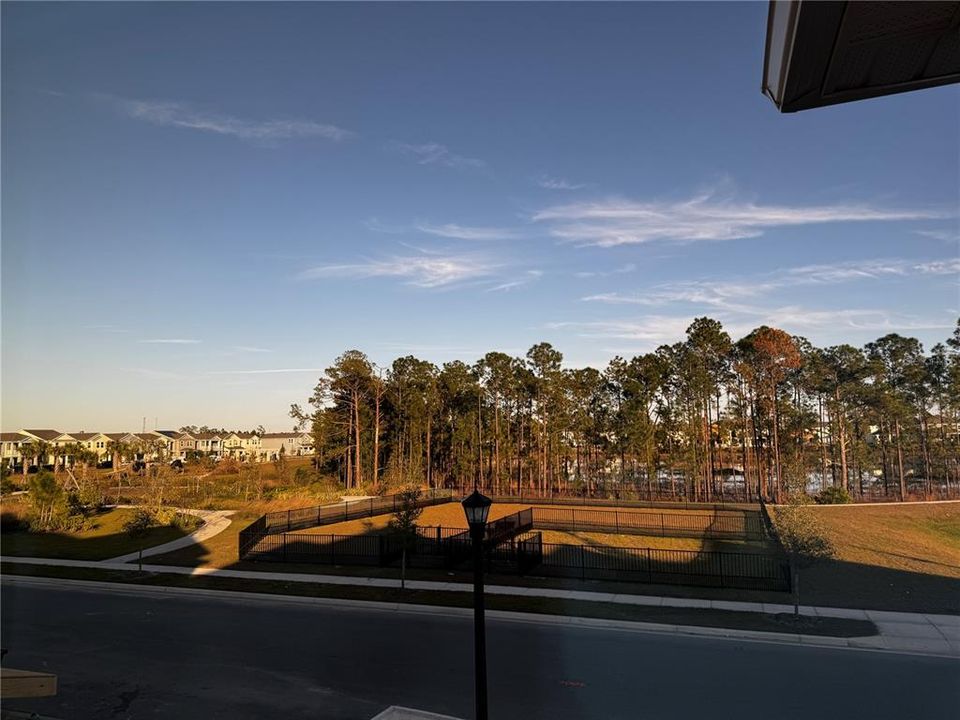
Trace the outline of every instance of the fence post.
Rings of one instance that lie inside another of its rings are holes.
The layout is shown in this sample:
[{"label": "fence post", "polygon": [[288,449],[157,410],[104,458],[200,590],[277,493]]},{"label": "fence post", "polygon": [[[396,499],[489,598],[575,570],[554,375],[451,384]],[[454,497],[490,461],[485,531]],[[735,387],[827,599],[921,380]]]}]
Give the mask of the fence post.
[{"label": "fence post", "polygon": [[585,578],[585,563],[586,565],[585,556],[585,546],[580,544],[581,575],[581,579],[584,580]]},{"label": "fence post", "polygon": [[282,532],[281,536],[282,542],[282,558],[285,563],[287,559],[287,553],[286,534]]},{"label": "fence post", "polygon": [[646,547],[647,568],[648,582],[652,583],[652,572],[651,549]]},{"label": "fence post", "polygon": [[661,536],[665,536],[665,520],[664,515],[661,511],[660,515],[661,523]]},{"label": "fence post", "polygon": [[335,548],[334,535],[330,534],[332,535],[327,536],[330,538],[330,557],[331,565],[335,565]]},{"label": "fence post", "polygon": [[291,528],[291,512],[289,509],[287,512],[287,530],[289,531]]}]

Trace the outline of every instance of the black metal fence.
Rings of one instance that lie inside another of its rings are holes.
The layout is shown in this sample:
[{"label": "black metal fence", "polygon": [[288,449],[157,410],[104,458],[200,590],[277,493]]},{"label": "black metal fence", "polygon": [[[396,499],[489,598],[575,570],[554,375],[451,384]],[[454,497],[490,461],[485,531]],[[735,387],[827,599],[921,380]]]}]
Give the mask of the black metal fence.
[{"label": "black metal fence", "polygon": [[587,507],[601,507],[695,510],[723,512],[756,511],[756,504],[742,501],[734,502],[698,502],[667,498],[662,500],[654,499],[627,499],[597,496],[597,497],[533,493],[524,492],[516,495],[489,495],[495,503],[530,504]]},{"label": "black metal fence", "polygon": [[709,551],[696,551],[541,543],[542,555],[541,562],[530,571],[539,575],[660,584],[690,585],[761,590],[785,591],[790,589],[788,568],[780,557],[772,555]]},{"label": "black metal fence", "polygon": [[[400,506],[400,496],[395,494],[345,502],[269,513],[263,516],[268,534],[275,532],[285,532],[336,523],[369,516],[396,512]],[[429,490],[416,503],[419,508],[450,502],[454,499],[451,492],[443,490]]]},{"label": "black metal fence", "polygon": [[[332,524],[376,515],[396,512],[400,504],[399,495],[389,495],[367,499],[267,513],[239,532],[239,556],[241,560],[264,536],[280,533]],[[416,503],[419,508],[448,503],[453,500],[452,492],[445,490],[430,490]]]},{"label": "black metal fence", "polygon": [[[534,528],[607,533],[756,540],[765,538],[763,511],[720,509],[698,513],[677,513],[624,510],[599,510],[571,506],[528,508],[487,524],[484,545],[485,561],[489,571],[586,579],[769,590],[789,590],[789,574],[780,554],[671,550],[546,543]],[[240,532],[239,553],[242,560],[339,565],[388,566],[398,562],[406,546],[408,564],[413,567],[460,567],[470,558],[472,547],[468,531],[459,528],[419,527],[413,541],[390,535],[349,535],[304,533],[291,531],[396,511],[400,504],[396,495],[367,500],[266,514]],[[443,504],[454,500],[448,493],[435,492],[421,499],[420,506]],[[563,504],[540,499],[538,503]]]},{"label": "black metal fence", "polygon": [[547,529],[625,534],[653,535],[669,537],[725,538],[751,540],[761,540],[764,536],[763,526],[759,517],[755,512],[718,512],[709,514],[669,513],[593,510],[578,508],[553,508],[533,507],[533,524],[540,529]]},{"label": "black metal fence", "polygon": [[[500,541],[485,543],[485,562],[489,571],[502,573],[658,584],[688,585],[763,590],[789,590],[789,575],[786,564],[776,555],[707,551],[692,551],[544,543],[540,532],[522,532],[518,535],[501,535]],[[399,561],[404,548],[404,540],[397,536],[282,533],[264,536],[249,552],[246,559],[290,563],[366,566],[389,566]],[[407,544],[407,566],[425,568],[455,568],[468,562],[472,549],[470,538],[459,528],[418,528],[417,538]]]}]

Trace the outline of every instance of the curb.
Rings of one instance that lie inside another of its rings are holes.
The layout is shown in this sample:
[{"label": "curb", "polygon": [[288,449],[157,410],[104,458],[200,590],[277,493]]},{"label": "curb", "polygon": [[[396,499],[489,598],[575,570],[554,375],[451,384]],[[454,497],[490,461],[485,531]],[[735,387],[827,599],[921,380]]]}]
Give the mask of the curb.
[{"label": "curb", "polygon": [[[486,614],[492,620],[504,622],[650,634],[707,637],[722,640],[827,648],[863,652],[874,652],[957,659],[957,655],[911,649],[890,648],[882,636],[843,638],[710,627],[692,626],[506,611],[488,610]],[[368,611],[459,618],[472,618],[473,609],[403,603],[281,595],[268,593],[161,586],[150,586],[82,580],[5,575],[2,579],[4,584],[53,588],[70,588],[92,592],[139,596],[176,596],[190,598],[206,598],[238,602],[283,604],[317,606],[345,611]]]}]

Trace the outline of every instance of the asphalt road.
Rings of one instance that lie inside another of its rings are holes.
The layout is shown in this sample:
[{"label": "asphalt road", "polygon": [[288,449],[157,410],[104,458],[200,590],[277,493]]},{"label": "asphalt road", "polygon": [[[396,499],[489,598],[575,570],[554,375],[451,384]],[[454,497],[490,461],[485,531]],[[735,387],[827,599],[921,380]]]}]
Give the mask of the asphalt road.
[{"label": "asphalt road", "polygon": [[[370,718],[388,705],[404,705],[467,718],[472,717],[472,620],[466,617],[305,606],[279,601],[111,593],[95,590],[14,585],[2,583],[2,645],[9,650],[5,665],[27,669],[48,669],[59,676],[60,692],[55,699],[4,701],[5,709],[31,710],[64,719],[143,718]],[[491,718],[705,719],[869,718],[869,720],[960,717],[960,662],[947,659],[562,626],[488,619]]]}]

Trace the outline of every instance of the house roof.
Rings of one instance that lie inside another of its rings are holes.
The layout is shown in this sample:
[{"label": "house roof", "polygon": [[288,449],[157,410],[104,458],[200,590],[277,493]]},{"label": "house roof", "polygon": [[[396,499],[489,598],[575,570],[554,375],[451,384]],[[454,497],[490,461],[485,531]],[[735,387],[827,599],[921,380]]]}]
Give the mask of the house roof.
[{"label": "house roof", "polygon": [[131,433],[123,432],[118,433],[102,433],[107,437],[115,441],[120,441],[126,438],[134,437]]},{"label": "house roof", "polygon": [[161,439],[158,433],[154,432],[145,432],[141,433],[134,433],[135,437],[147,441],[155,441]]},{"label": "house roof", "polygon": [[21,432],[46,441],[50,441],[54,440],[63,434],[59,431],[51,429],[25,429]]},{"label": "house roof", "polygon": [[196,439],[218,439],[222,437],[220,433],[214,432],[200,432],[192,434],[192,437]]},{"label": "house roof", "polygon": [[262,438],[293,438],[297,437],[298,433],[292,432],[290,433],[265,433],[260,436]]},{"label": "house roof", "polygon": [[85,442],[87,441],[102,434],[98,432],[76,432],[68,434],[76,440],[80,442]]},{"label": "house roof", "polygon": [[771,2],[769,6],[762,88],[781,112],[790,112],[960,82],[956,35],[957,24],[960,19],[960,4],[953,2],[925,3],[869,3],[847,2],[827,3],[792,0],[788,2]]},{"label": "house roof", "polygon": [[0,442],[21,442],[30,440],[28,436],[18,432],[6,432],[4,433],[0,433]]},{"label": "house roof", "polygon": [[181,433],[171,430],[157,430],[153,432],[171,439],[178,439],[181,437]]}]

